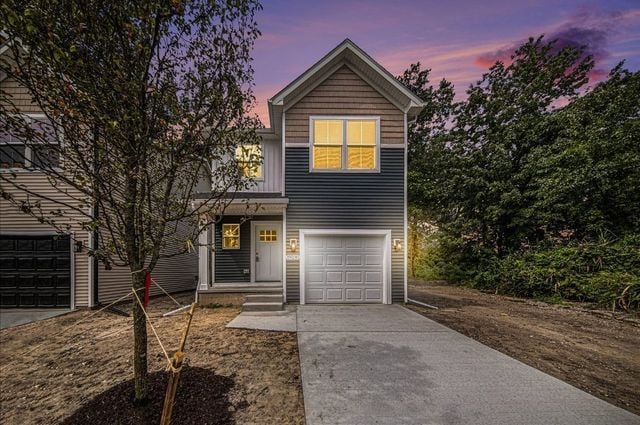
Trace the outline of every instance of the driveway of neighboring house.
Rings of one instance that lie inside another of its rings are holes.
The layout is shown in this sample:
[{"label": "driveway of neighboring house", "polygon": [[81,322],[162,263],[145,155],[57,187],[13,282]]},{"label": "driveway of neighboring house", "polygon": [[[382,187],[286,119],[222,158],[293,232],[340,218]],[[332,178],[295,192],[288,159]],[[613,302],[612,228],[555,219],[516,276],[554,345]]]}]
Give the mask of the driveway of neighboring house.
[{"label": "driveway of neighboring house", "polygon": [[0,329],[3,329],[34,322],[58,316],[72,311],[68,309],[0,309]]},{"label": "driveway of neighboring house", "polygon": [[307,425],[326,424],[545,424],[616,424],[640,424],[640,417],[605,402],[405,308],[399,305],[351,306],[305,306],[298,307],[297,327]]}]

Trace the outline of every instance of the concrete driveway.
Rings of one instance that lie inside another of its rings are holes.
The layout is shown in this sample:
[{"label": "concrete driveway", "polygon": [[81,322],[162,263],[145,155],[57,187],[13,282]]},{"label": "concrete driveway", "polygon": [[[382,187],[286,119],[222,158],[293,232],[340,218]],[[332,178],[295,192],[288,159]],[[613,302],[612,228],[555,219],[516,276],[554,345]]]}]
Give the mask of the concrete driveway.
[{"label": "concrete driveway", "polygon": [[16,326],[30,323],[58,316],[64,314],[68,313],[72,310],[66,309],[0,309],[0,329],[3,329]]},{"label": "concrete driveway", "polygon": [[306,306],[297,308],[297,326],[307,424],[471,424],[475,425],[526,424],[613,424],[640,424],[640,417],[605,402],[422,316],[399,305],[351,306]]}]

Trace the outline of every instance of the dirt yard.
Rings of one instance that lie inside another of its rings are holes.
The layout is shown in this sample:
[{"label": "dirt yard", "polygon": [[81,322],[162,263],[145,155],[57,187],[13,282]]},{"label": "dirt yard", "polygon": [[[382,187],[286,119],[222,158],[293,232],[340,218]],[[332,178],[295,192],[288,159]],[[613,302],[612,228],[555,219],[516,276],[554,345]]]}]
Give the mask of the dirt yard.
[{"label": "dirt yard", "polygon": [[411,281],[409,287],[409,298],[436,306],[439,310],[410,306],[416,311],[455,330],[613,404],[640,415],[640,320],[633,316],[618,314],[614,318],[610,312],[588,310],[585,306],[574,304],[562,306],[483,293],[472,289],[431,282]]},{"label": "dirt yard", "polygon": [[[3,360],[0,371],[0,424],[55,424],[71,418],[71,424],[78,420],[77,412],[84,412],[81,406],[106,400],[132,377],[132,341],[131,318],[105,312],[97,314],[62,335],[56,335],[70,325],[94,312],[81,311],[41,322],[0,331],[0,348]],[[186,349],[188,371],[182,384],[211,379],[211,387],[225,399],[210,406],[214,409],[222,406],[228,411],[215,416],[225,420],[213,423],[264,424],[304,424],[304,415],[296,335],[288,333],[224,329],[225,325],[240,311],[238,307],[225,306],[213,308],[197,308]],[[169,299],[151,299],[150,316],[168,350],[177,348],[185,316],[158,317],[175,307]],[[164,370],[166,359],[149,328],[149,369],[151,373]],[[176,407],[189,404],[189,392],[183,392],[183,401],[177,400]],[[152,383],[151,387],[164,391],[164,385]],[[197,388],[194,398],[201,396],[202,388]],[[187,304],[187,297],[178,300]],[[159,382],[157,373],[151,376]]]}]

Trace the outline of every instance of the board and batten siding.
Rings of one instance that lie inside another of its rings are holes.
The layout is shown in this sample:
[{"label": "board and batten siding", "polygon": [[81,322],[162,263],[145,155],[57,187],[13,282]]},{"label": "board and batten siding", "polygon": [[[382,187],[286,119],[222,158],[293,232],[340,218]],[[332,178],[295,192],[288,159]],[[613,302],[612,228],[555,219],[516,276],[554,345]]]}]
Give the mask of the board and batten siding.
[{"label": "board and batten siding", "polygon": [[[87,254],[89,239],[89,233],[81,228],[80,221],[87,219],[80,213],[71,209],[62,207],[58,202],[71,202],[71,198],[60,191],[61,187],[56,188],[51,185],[44,174],[36,171],[21,170],[15,172],[16,177],[14,181],[18,184],[26,186],[32,191],[45,197],[51,199],[51,201],[33,196],[29,197],[31,201],[40,200],[42,211],[47,215],[54,211],[64,208],[64,216],[55,218],[56,224],[63,227],[69,226],[70,230],[64,232],[72,235],[73,240],[82,242],[84,249],[80,252],[73,253],[73,269],[74,307],[88,307],[90,302],[89,297],[89,259]],[[15,205],[4,198],[0,198],[0,234],[32,235],[57,233],[56,229],[49,225],[41,223],[36,219],[23,212]],[[17,201],[26,199],[27,195],[23,192],[12,187],[10,183],[2,182],[2,188],[13,196]],[[0,170],[3,174],[9,171]],[[72,193],[73,189],[67,188]]]},{"label": "board and batten siding", "polygon": [[[282,153],[281,140],[270,138],[271,139],[264,138],[261,144],[263,152],[262,177],[254,179],[250,187],[241,190],[241,192],[278,193],[282,191]],[[204,190],[201,182],[199,183],[195,191],[201,193],[208,192],[211,187]],[[209,185],[222,182],[212,182],[209,178]],[[216,168],[216,162],[214,161],[212,166]]]},{"label": "board and batten siding", "polygon": [[351,115],[380,116],[381,140],[383,144],[404,144],[404,113],[395,106],[349,68],[347,66],[343,66],[291,107],[286,106],[286,127],[285,131],[286,143],[309,143],[309,116],[314,115],[353,116]]},{"label": "board and batten siding", "polygon": [[282,160],[281,141],[276,139],[270,140],[263,140],[262,144],[263,154],[263,162],[262,167],[263,171],[263,175],[261,179],[256,179],[254,185],[247,189],[247,192],[281,192]]},{"label": "board and batten siding", "polygon": [[[289,203],[286,220],[287,226],[287,241],[292,238],[299,239],[299,229],[391,229],[391,238],[404,241],[404,149],[394,148],[381,149],[381,173],[309,173],[309,148],[287,147],[286,152],[285,168],[286,176],[285,188]],[[392,302],[404,302],[404,251],[392,251],[392,286]],[[287,302],[300,302],[299,260],[288,260],[286,264]]]}]

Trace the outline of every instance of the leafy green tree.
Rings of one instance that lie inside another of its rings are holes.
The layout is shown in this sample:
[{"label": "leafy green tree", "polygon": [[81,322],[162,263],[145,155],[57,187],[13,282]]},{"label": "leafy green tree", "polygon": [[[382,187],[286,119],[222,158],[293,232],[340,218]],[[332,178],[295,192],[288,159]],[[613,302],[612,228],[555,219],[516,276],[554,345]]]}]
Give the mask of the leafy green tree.
[{"label": "leafy green tree", "polygon": [[[4,28],[3,40],[12,53],[2,57],[0,72],[27,89],[47,119],[34,126],[22,119],[19,100],[0,92],[0,123],[4,132],[12,134],[36,152],[32,163],[68,201],[55,214],[38,208],[44,194],[24,183],[17,174],[0,173],[3,197],[43,222],[57,226],[67,210],[80,215],[83,227],[106,234],[100,247],[94,247],[89,254],[99,256],[106,264],[115,263],[130,267],[133,291],[143,289],[145,270],[152,270],[162,256],[179,254],[162,250],[170,244],[184,247],[183,252],[193,246],[199,227],[208,223],[204,212],[225,204],[225,191],[250,185],[241,175],[233,157],[237,145],[256,141],[257,120],[246,115],[254,100],[252,93],[251,49],[259,33],[254,16],[260,5],[255,1],[192,0],[136,1],[115,1],[6,0],[0,6],[0,27]],[[144,314],[139,304],[133,306],[135,398],[138,402],[147,399],[147,332]],[[215,191],[198,205],[191,205],[197,180],[210,173]],[[215,170],[208,169],[211,159],[219,163]],[[88,206],[101,210],[99,215],[91,214]],[[184,222],[191,231],[183,234]]]},{"label": "leafy green tree", "polygon": [[553,41],[547,42],[541,38],[531,39],[515,51],[509,65],[499,62],[492,66],[479,82],[467,90],[468,99],[456,106],[454,123],[450,131],[438,140],[439,150],[430,160],[439,173],[431,173],[429,181],[418,188],[418,198],[431,209],[437,224],[467,244],[500,253],[509,251],[539,237],[540,229],[535,216],[530,215],[528,207],[534,200],[529,192],[531,176],[526,166],[533,148],[553,143],[558,129],[550,124],[549,117],[558,102],[576,97],[580,88],[588,81],[587,75],[593,64],[592,58],[584,56],[582,50],[569,47],[558,49]]},{"label": "leafy green tree", "polygon": [[535,200],[528,214],[535,215],[547,226],[547,231],[552,237],[562,233],[571,235],[577,238],[595,238],[601,235],[618,237],[640,231],[640,146],[640,72],[628,72],[620,64],[612,70],[607,80],[597,85],[594,89],[555,113],[550,121],[558,131],[554,143],[542,146],[533,150],[525,172],[532,177],[530,192],[535,195]]}]

